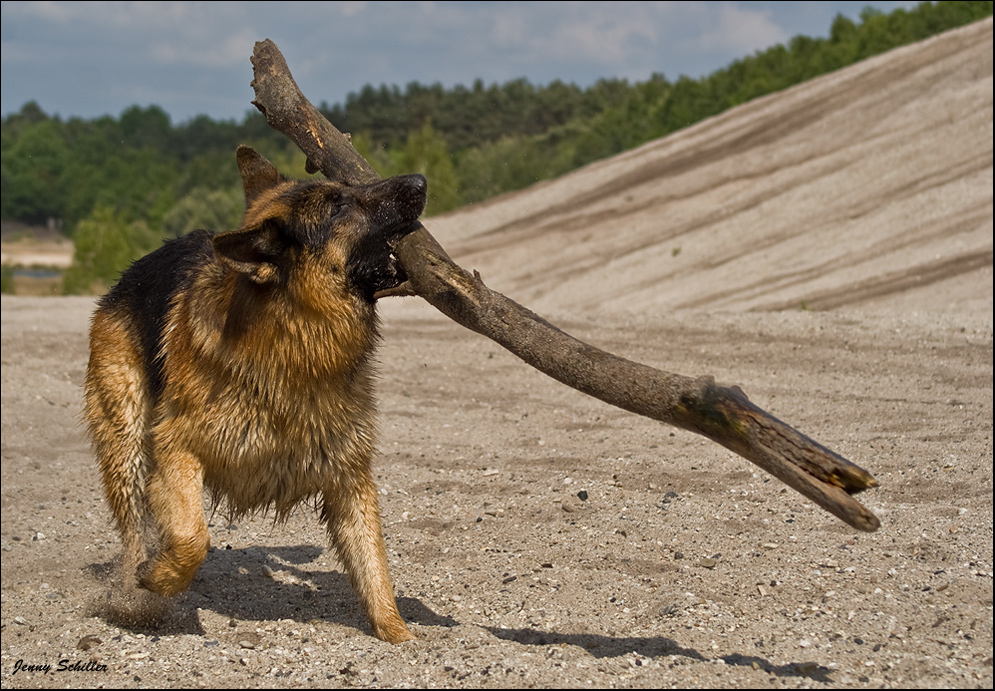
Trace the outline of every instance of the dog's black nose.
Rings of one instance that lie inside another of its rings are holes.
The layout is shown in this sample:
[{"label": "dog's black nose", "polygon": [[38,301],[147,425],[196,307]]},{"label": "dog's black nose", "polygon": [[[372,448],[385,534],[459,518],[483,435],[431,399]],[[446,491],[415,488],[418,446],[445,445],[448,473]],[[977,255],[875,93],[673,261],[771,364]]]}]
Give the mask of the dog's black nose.
[{"label": "dog's black nose", "polygon": [[398,196],[401,198],[407,198],[407,201],[414,211],[416,216],[420,215],[424,209],[427,198],[427,179],[422,175],[416,173],[397,177],[402,189],[407,191]]},{"label": "dog's black nose", "polygon": [[427,181],[425,177],[419,174],[410,174],[395,176],[368,186],[356,188],[356,193],[365,199],[374,206],[389,209],[390,213],[406,221],[416,219],[423,212],[427,199]]},{"label": "dog's black nose", "polygon": [[417,174],[413,174],[404,176],[406,182],[417,191],[423,193],[427,192],[427,180],[423,175]]}]

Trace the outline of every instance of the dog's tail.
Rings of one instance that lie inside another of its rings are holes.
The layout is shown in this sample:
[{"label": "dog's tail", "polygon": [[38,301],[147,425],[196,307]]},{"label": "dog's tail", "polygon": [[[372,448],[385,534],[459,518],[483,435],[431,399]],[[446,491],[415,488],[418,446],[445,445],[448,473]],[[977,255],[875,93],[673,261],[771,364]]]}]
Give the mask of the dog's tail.
[{"label": "dog's tail", "polygon": [[142,345],[127,314],[103,304],[94,315],[90,333],[91,351],[86,377],[84,413],[101,472],[106,497],[124,543],[124,557],[123,572],[126,579],[134,578],[135,570],[148,556],[149,545],[144,544],[147,516],[145,490],[146,478],[151,466],[151,443],[150,434],[154,404]]}]

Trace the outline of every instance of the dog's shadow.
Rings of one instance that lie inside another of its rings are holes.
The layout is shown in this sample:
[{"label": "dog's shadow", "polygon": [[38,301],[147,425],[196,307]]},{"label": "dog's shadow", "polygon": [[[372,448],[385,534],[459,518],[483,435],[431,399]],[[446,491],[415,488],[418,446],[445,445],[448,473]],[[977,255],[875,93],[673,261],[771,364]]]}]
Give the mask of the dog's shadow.
[{"label": "dog's shadow", "polygon": [[[366,615],[346,574],[336,569],[320,570],[306,570],[300,567],[314,562],[325,550],[313,545],[278,547],[255,547],[212,550],[191,587],[188,596],[197,607],[208,608],[235,619],[266,620],[290,619],[304,623],[315,620],[328,621],[366,631],[368,627]],[[455,626],[459,623],[449,617],[438,615],[417,598],[397,597],[397,604],[403,619],[427,626]]]},{"label": "dog's shadow", "polygon": [[[565,645],[577,646],[586,649],[594,658],[614,658],[633,655],[648,659],[659,659],[667,657],[685,658],[700,662],[708,662],[712,660],[693,648],[685,648],[669,638],[661,637],[634,637],[618,638],[592,634],[564,634],[533,629],[508,629],[493,627],[484,627],[497,638],[517,642],[521,644],[543,647]],[[831,670],[814,662],[800,661],[777,666],[763,657],[734,653],[720,658],[728,665],[753,667],[776,677],[803,677],[822,683],[834,681],[829,677]]]},{"label": "dog's shadow", "polygon": [[[347,576],[338,570],[315,571],[299,568],[315,561],[325,550],[313,545],[278,547],[252,547],[237,549],[212,549],[188,591],[174,599],[170,613],[155,625],[118,623],[137,632],[164,634],[185,634],[206,635],[198,616],[198,609],[209,610],[235,621],[272,621],[289,619],[304,624],[319,620],[369,632],[367,620]],[[613,658],[634,655],[647,659],[673,657],[705,662],[711,660],[694,648],[685,648],[667,637],[611,637],[594,634],[566,634],[531,628],[515,629],[481,626],[496,638],[536,647],[567,645],[580,647],[596,658]],[[762,657],[735,653],[720,658],[728,665],[754,667],[776,677],[804,677],[817,682],[831,682],[830,670],[813,662],[801,661],[777,665]],[[450,628],[465,623],[437,613],[415,597],[397,597],[397,603],[403,619],[425,626]],[[91,574],[101,580],[113,578],[114,564],[100,564],[90,566]]]},{"label": "dog's shadow", "polygon": [[[91,604],[91,613],[137,633],[206,635],[197,613],[198,609],[209,610],[235,621],[291,620],[306,624],[316,620],[334,623],[368,632],[367,618],[346,574],[334,569],[316,571],[299,568],[315,561],[324,549],[313,545],[277,547],[258,546],[236,549],[212,548],[189,589],[182,594],[167,600],[138,589],[122,594],[117,563],[92,564],[88,569],[90,575],[110,588],[110,593]],[[397,597],[398,608],[404,620],[427,626],[453,627],[460,623],[450,617],[439,615],[415,597]]]}]

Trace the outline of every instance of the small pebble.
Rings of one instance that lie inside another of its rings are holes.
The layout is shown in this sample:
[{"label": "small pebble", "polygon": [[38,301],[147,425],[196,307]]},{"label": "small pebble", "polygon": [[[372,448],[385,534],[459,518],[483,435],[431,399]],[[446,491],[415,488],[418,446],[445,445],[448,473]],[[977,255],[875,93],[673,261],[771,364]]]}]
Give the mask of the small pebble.
[{"label": "small pebble", "polygon": [[103,643],[102,639],[92,635],[88,635],[81,638],[78,642],[76,646],[78,650],[88,651],[102,644]]}]

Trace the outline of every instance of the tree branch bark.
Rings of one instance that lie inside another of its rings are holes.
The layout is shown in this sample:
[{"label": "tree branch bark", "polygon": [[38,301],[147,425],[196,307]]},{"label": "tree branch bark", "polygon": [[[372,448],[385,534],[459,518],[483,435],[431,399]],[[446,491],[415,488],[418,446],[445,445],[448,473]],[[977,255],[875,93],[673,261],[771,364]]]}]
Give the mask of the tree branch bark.
[{"label": "tree branch bark", "polygon": [[[424,226],[402,240],[396,253],[408,281],[389,295],[418,295],[458,323],[499,343],[529,364],[565,384],[608,403],[705,436],[746,458],[855,528],[870,532],[880,526],[877,517],[849,495],[877,486],[876,479],[863,470],[752,404],[738,387],[718,387],[711,377],[692,378],[662,371],[612,355],[569,336],[524,307],[485,286],[478,275],[472,275],[453,262]],[[349,142],[300,92],[278,47],[270,40],[257,43],[253,54],[255,104],[272,127],[290,138],[307,156],[309,172],[321,171],[330,179],[351,184],[369,184],[381,178]]]}]

